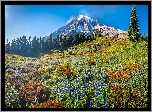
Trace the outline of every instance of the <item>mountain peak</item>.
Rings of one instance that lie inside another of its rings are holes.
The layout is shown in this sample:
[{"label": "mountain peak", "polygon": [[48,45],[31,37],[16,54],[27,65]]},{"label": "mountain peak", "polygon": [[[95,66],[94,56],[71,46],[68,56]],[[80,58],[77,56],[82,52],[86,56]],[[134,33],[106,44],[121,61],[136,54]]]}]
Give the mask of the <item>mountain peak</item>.
[{"label": "mountain peak", "polygon": [[81,15],[78,15],[77,18],[79,20],[83,18],[85,16]]},{"label": "mountain peak", "polygon": [[97,20],[93,20],[93,19],[86,15],[81,15],[83,14],[79,15],[78,15],[74,18],[69,23],[64,26],[60,28],[55,32],[52,33],[52,37],[54,38],[58,36],[57,35],[67,36],[72,35],[74,35],[78,33],[85,33],[85,35],[91,34],[89,35],[94,35],[95,30],[98,29],[104,37],[105,36],[107,35],[111,37],[112,36],[117,35],[115,34],[120,33],[123,31],[118,31],[118,30],[112,27],[109,27],[103,24],[100,24]]},{"label": "mountain peak", "polygon": [[79,15],[75,17],[79,20],[81,20],[83,18],[89,20],[87,19],[91,19],[89,16]]}]

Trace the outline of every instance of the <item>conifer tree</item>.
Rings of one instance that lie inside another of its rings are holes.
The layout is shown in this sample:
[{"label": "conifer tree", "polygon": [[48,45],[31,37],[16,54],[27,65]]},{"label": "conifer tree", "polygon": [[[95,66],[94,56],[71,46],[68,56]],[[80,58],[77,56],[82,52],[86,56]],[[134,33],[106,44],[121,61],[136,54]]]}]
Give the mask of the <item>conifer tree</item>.
[{"label": "conifer tree", "polygon": [[97,37],[101,37],[101,32],[97,29],[95,32],[95,36]]},{"label": "conifer tree", "polygon": [[128,31],[129,36],[129,40],[135,42],[135,41],[139,41],[140,39],[140,30],[139,32],[140,29],[138,25],[139,23],[137,22],[139,22],[136,11],[136,6],[134,5],[131,11],[130,25]]},{"label": "conifer tree", "polygon": [[45,51],[45,44],[43,36],[41,39],[41,50],[43,51],[40,51],[44,53]]},{"label": "conifer tree", "polygon": [[7,43],[5,49],[6,49],[6,53],[10,53],[11,49],[10,41],[9,43],[7,38]]},{"label": "conifer tree", "polygon": [[77,34],[75,35],[76,43],[74,44],[78,44],[80,41],[79,34]]},{"label": "conifer tree", "polygon": [[72,35],[69,35],[68,44],[69,45],[71,45],[73,40],[73,39]]},{"label": "conifer tree", "polygon": [[66,43],[67,39],[66,36],[63,36],[63,47],[67,46],[66,45]]},{"label": "conifer tree", "polygon": [[48,40],[49,38],[49,50],[52,49],[53,44],[52,41],[52,34],[50,34]]}]

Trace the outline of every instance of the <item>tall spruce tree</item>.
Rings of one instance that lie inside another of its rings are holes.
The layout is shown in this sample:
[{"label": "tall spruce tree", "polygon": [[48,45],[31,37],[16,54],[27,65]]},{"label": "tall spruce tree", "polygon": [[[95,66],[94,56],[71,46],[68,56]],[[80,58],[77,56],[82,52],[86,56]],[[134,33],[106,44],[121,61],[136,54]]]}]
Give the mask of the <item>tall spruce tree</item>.
[{"label": "tall spruce tree", "polygon": [[140,39],[140,29],[138,25],[139,23],[138,17],[137,16],[136,7],[135,4],[132,8],[131,12],[130,25],[128,31],[129,36],[129,40],[135,42],[135,41],[139,41]]}]

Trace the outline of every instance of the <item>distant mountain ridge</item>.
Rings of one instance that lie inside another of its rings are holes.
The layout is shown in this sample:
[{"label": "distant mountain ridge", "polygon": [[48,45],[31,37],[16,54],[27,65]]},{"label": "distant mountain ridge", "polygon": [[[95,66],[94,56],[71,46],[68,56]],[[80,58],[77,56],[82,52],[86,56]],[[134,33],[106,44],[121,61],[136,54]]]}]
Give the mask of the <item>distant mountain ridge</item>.
[{"label": "distant mountain ridge", "polygon": [[52,33],[51,32],[53,40],[55,38],[59,35],[60,37],[60,35],[65,36],[74,35],[78,33],[84,33],[86,35],[91,34],[89,35],[94,35],[97,28],[100,31],[103,36],[107,36],[106,35],[110,37],[111,37],[117,34],[123,33],[127,33],[128,32],[118,29],[117,29],[113,27],[109,27],[104,25],[105,24],[101,24],[96,20],[94,20],[88,16],[80,15],[78,15],[67,24],[64,26],[60,28],[56,31]]}]

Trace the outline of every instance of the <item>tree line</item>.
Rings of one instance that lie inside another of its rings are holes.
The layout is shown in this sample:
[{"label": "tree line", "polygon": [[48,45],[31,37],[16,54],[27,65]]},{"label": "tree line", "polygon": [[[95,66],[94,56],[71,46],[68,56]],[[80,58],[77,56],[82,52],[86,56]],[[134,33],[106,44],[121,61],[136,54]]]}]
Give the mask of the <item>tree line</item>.
[{"label": "tree line", "polygon": [[13,40],[11,41],[13,42],[8,42],[8,40],[7,38],[7,42],[5,46],[5,52],[9,54],[15,54],[23,56],[28,56],[32,57],[39,56],[40,53],[51,53],[51,50],[61,50],[61,51],[68,47],[79,44],[80,43],[87,41],[90,41],[95,39],[95,36],[88,34],[90,35],[85,36],[84,33],[80,33],[73,36],[72,35],[65,37],[67,36],[60,35],[59,37],[59,34],[56,38],[52,39],[52,34],[51,34],[47,37],[46,42],[43,37],[38,38],[35,36],[31,41],[31,37],[30,36],[27,40],[26,36],[22,35],[24,36]]}]

